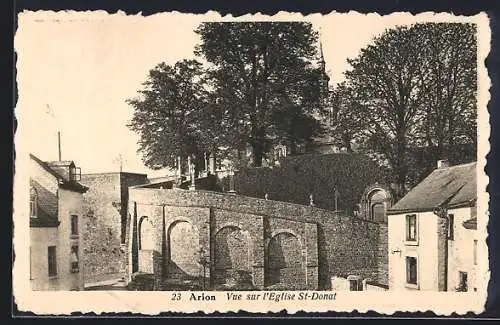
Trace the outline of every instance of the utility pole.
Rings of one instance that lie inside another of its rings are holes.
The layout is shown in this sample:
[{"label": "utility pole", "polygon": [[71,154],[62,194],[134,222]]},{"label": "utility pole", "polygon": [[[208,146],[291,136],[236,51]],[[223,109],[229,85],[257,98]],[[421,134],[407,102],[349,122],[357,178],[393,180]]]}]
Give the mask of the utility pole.
[{"label": "utility pole", "polygon": [[61,148],[61,136],[60,131],[57,132],[58,136],[58,160],[61,161],[62,161]]}]

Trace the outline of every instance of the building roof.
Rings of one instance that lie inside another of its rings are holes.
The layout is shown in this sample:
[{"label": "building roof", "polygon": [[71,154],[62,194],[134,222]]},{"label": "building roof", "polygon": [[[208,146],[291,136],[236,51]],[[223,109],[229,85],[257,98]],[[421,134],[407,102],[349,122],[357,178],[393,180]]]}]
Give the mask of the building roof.
[{"label": "building roof", "polygon": [[69,160],[65,160],[67,161],[46,161],[46,164],[51,167],[58,167],[65,166],[65,167],[69,166],[74,165],[74,162]]},{"label": "building roof", "polygon": [[34,180],[30,178],[30,186],[34,188],[36,192],[37,198],[37,213],[36,218],[30,218],[30,227],[56,227],[59,225],[58,216],[58,199],[56,195],[45,188],[40,184]]},{"label": "building roof", "polygon": [[148,178],[148,182],[150,183],[167,182],[174,181],[176,180],[176,176],[174,175],[172,176],[156,177]]},{"label": "building roof", "polygon": [[[69,166],[75,164],[71,161],[62,161],[57,163],[53,162],[44,162],[34,155],[30,153],[30,158],[37,162],[40,166],[52,175],[57,179],[59,183],[59,187],[72,191],[81,193],[85,193],[88,189],[88,187],[84,186],[78,182],[70,180],[66,172],[64,171],[63,166]],[[68,165],[62,165],[66,163]]]},{"label": "building roof", "polygon": [[119,175],[117,174],[124,175],[132,175],[147,176],[147,174],[143,173],[131,172],[117,171],[115,172],[104,172],[86,173],[82,174],[82,178],[84,176],[93,177],[97,177],[105,175]]},{"label": "building roof", "polygon": [[404,212],[416,212],[431,211],[440,206],[444,206],[451,208],[470,205],[477,197],[476,182],[476,162],[471,163],[436,169],[397,203],[388,210],[388,214],[396,214]]}]

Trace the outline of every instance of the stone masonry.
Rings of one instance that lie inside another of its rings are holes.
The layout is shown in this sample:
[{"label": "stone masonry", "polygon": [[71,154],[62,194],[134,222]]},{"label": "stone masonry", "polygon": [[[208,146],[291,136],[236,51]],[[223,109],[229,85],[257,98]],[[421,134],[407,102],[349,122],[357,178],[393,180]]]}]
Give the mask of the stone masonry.
[{"label": "stone masonry", "polygon": [[129,221],[128,242],[129,262],[127,276],[129,282],[135,273],[154,274],[154,287],[157,291],[168,281],[201,282],[213,288],[227,288],[238,283],[243,283],[254,289],[329,289],[332,276],[343,276],[355,275],[387,285],[387,253],[386,226],[358,218],[341,215],[331,211],[295,204],[213,192],[147,188],[136,187],[129,188]]},{"label": "stone masonry", "polygon": [[82,175],[81,182],[90,188],[84,196],[84,210],[83,253],[85,269],[84,278],[86,283],[92,282],[126,274],[127,257],[126,250],[126,236],[127,216],[126,212],[128,201],[128,186],[147,183],[146,175],[130,173],[108,173],[88,174]]}]

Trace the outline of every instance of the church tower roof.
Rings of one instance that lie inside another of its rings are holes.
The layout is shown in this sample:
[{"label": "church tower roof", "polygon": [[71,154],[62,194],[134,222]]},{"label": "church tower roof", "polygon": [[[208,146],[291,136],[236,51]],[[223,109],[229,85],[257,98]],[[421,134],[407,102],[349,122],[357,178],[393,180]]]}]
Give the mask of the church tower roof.
[{"label": "church tower roof", "polygon": [[322,85],[324,88],[328,88],[329,77],[326,71],[326,64],[324,56],[322,43],[321,34],[321,29],[319,32],[319,50],[320,58],[319,62],[322,75],[322,78],[321,78],[324,84]]}]

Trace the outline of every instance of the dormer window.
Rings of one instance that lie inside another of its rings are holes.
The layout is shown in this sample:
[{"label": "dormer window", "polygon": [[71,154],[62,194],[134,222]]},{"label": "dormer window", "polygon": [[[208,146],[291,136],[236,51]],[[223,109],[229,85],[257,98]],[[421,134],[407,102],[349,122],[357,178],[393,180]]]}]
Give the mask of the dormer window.
[{"label": "dormer window", "polygon": [[70,181],[80,181],[81,179],[81,168],[77,167],[76,168],[73,164],[70,168]]},{"label": "dormer window", "polygon": [[30,217],[33,218],[37,218],[38,206],[38,194],[35,188],[31,186],[30,191]]}]

